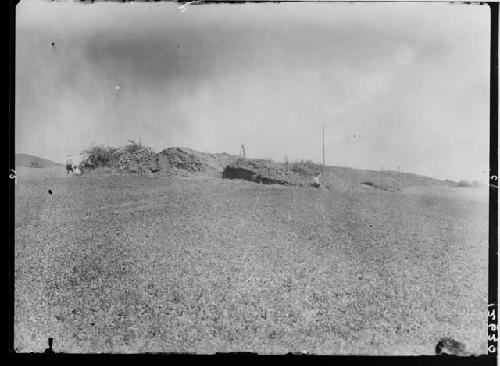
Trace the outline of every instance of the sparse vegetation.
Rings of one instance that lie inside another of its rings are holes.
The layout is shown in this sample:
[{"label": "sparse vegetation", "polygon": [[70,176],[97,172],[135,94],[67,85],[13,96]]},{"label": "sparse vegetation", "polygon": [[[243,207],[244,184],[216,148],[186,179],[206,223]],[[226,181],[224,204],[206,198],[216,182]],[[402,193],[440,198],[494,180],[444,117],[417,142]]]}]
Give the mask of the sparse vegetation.
[{"label": "sparse vegetation", "polygon": [[132,140],[128,140],[125,145],[118,147],[99,145],[93,145],[86,149],[80,153],[85,156],[81,163],[85,166],[94,168],[101,167],[109,167],[118,162],[123,155],[132,155],[138,152],[146,151],[152,153],[153,153],[153,149],[139,142]]},{"label": "sparse vegetation", "polygon": [[87,149],[83,150],[81,154],[87,156],[83,159],[82,163],[86,164],[87,163],[93,167],[105,167],[109,166],[111,162],[117,158],[118,148],[113,147],[109,146],[99,145],[93,145]]},{"label": "sparse vegetation", "polygon": [[133,154],[139,151],[147,150],[152,152],[154,150],[153,149],[145,145],[140,142],[136,142],[135,140],[128,139],[130,140],[127,140],[127,144],[125,145],[120,149],[117,150],[120,151],[124,151],[124,152],[129,154]]},{"label": "sparse vegetation", "polygon": [[313,162],[312,160],[297,160],[292,164],[291,165],[291,170],[299,174],[312,176],[313,174],[317,172],[321,172],[322,166],[321,164]]},{"label": "sparse vegetation", "polygon": [[253,351],[267,353],[282,353],[306,350],[311,353],[342,354],[433,354],[436,342],[445,335],[455,336],[473,352],[485,354],[487,345],[484,341],[484,310],[487,304],[487,228],[488,203],[458,197],[464,190],[448,189],[453,196],[429,196],[425,193],[389,195],[376,190],[345,192],[271,186],[236,180],[181,178],[148,179],[140,176],[91,175],[80,178],[66,177],[62,168],[55,167],[56,176],[39,176],[49,169],[20,170],[21,179],[16,188],[15,225],[16,294],[15,343],[22,351],[43,351],[47,346],[47,335],[57,334],[54,351],[91,352],[210,352]]},{"label": "sparse vegetation", "polygon": [[[321,171],[321,165],[307,160],[293,163],[298,174],[280,163],[221,154],[206,154],[183,148],[168,148],[157,154],[132,140],[122,147],[90,146],[88,155],[102,164],[82,178],[66,177],[63,166],[46,169],[20,168],[16,194],[16,344],[22,349],[35,351],[46,346],[46,335],[57,333],[59,350],[120,352],[124,351],[203,352],[226,351],[291,352],[305,349],[312,353],[434,353],[435,342],[445,334],[462,334],[461,340],[472,350],[485,352],[480,335],[487,290],[487,203],[482,190],[458,189],[451,183],[405,173],[399,175],[404,188],[399,195],[382,192],[395,190],[395,172],[362,171],[350,168],[326,167],[326,184],[335,187],[330,191],[309,188],[313,173]],[[152,162],[167,175],[157,174],[158,180],[142,177],[143,160]],[[114,169],[113,160],[131,175],[100,174]],[[250,182],[239,180],[248,173]],[[220,179],[225,175],[237,180]],[[270,186],[253,182],[279,184]]]}]

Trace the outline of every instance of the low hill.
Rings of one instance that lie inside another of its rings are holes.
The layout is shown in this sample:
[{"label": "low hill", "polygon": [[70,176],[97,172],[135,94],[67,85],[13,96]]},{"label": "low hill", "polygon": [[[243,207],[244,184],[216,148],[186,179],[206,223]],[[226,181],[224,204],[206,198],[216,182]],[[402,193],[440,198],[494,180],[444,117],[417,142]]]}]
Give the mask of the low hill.
[{"label": "low hill", "polygon": [[[321,166],[310,162],[306,163],[276,163],[268,160],[258,159],[241,159],[237,156],[224,153],[206,153],[182,147],[168,148],[157,154],[160,175],[211,175],[231,179],[241,179],[266,184],[279,184],[295,186],[309,186],[312,182],[312,177],[315,172],[321,171]],[[400,173],[393,171],[375,171],[341,167],[325,166],[325,179],[327,188],[331,188],[339,190],[364,189],[377,189],[392,192],[413,186],[423,186],[456,187],[457,183],[449,180],[445,181],[410,173]]]},{"label": "low hill", "polygon": [[456,187],[456,183],[450,180],[444,181],[433,178],[410,173],[399,173],[395,171],[384,171],[362,170],[353,168],[341,167],[326,167],[326,183],[327,187],[331,184],[334,188],[345,189],[361,188],[364,189],[378,189],[386,191],[393,192],[413,186],[423,186]]},{"label": "low hill", "polygon": [[61,166],[62,164],[54,162],[48,159],[41,158],[33,155],[21,153],[15,153],[15,162],[16,166],[22,166],[40,168],[48,168],[56,166]]},{"label": "low hill", "polygon": [[[220,177],[228,179],[242,179],[264,184],[278,184],[294,186],[309,186],[313,182],[312,178],[314,174],[322,171],[321,165],[308,161],[289,163],[276,163],[269,160],[257,159],[241,159],[237,156],[224,153],[206,153],[183,147],[169,147],[158,153],[150,149],[140,149],[134,152],[123,152],[112,161],[109,171],[115,174],[144,174],[158,176],[207,176]],[[324,183],[328,189],[343,190],[378,190],[393,192],[412,186],[425,186],[456,187],[457,183],[450,181],[445,181],[409,173],[400,173],[393,171],[375,171],[341,167],[326,166],[324,174],[325,178]],[[319,178],[322,183],[324,178]]]},{"label": "low hill", "polygon": [[[457,183],[450,181],[443,181],[410,173],[400,173],[392,171],[377,171],[363,170],[351,168],[326,166],[324,174],[326,179],[320,178],[321,183],[325,184],[328,189],[345,190],[359,189],[366,190],[371,190],[375,189],[390,192],[394,192],[412,186],[427,186],[456,187]],[[224,168],[223,177],[231,179],[242,179],[267,184],[281,184],[295,186],[311,186],[313,174],[322,172],[321,165],[310,162],[300,162],[286,164],[257,159],[239,159]]]}]

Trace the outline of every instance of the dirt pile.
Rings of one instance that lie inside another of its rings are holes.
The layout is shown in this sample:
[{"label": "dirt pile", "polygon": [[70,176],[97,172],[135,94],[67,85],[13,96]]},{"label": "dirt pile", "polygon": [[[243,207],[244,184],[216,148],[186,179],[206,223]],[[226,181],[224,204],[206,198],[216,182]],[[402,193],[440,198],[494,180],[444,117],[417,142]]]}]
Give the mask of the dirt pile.
[{"label": "dirt pile", "polygon": [[140,173],[138,174],[147,173],[157,173],[160,169],[158,162],[158,158],[157,154],[153,151],[149,149],[143,149],[132,153],[123,153],[119,156],[118,161],[111,166],[111,172],[116,173]]},{"label": "dirt pile", "polygon": [[181,148],[176,147],[166,149],[159,154],[160,163],[163,169],[167,168],[172,168],[186,171],[191,173],[200,172],[206,168],[199,157]]},{"label": "dirt pile", "polygon": [[121,150],[117,153],[117,157],[106,170],[113,174],[126,174],[130,173],[151,175],[172,176],[210,175],[220,176],[225,166],[235,161],[238,157],[223,153],[202,153],[191,149],[178,147],[172,147],[164,150],[159,153],[155,153],[152,149],[143,149],[133,152]]},{"label": "dirt pile", "polygon": [[280,165],[264,160],[258,160],[238,159],[235,163],[227,165],[224,169],[222,176],[227,179],[240,179],[252,181],[257,183],[270,184],[276,184],[300,186],[304,185],[306,183],[304,177]]},{"label": "dirt pile", "polygon": [[159,164],[162,174],[167,175],[181,175],[183,176],[197,174],[202,174],[219,176],[222,172],[225,166],[235,160],[235,157],[225,153],[219,154],[202,153],[191,149],[178,147],[172,147],[164,150],[158,154],[158,158]]}]

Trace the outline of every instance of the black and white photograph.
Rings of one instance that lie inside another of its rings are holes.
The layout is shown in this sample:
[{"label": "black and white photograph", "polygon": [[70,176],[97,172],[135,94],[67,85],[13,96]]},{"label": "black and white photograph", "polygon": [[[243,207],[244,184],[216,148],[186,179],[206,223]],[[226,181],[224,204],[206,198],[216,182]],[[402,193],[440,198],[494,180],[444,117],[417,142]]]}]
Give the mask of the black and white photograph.
[{"label": "black and white photograph", "polygon": [[277,2],[219,3],[163,1],[75,1],[21,0],[15,8],[15,166],[12,170],[14,205],[14,288],[13,345],[16,353],[121,354],[165,353],[210,355],[217,353],[249,352],[265,355],[432,355],[479,356],[488,354],[488,291],[490,167],[490,73],[491,7],[486,4],[397,2]]}]

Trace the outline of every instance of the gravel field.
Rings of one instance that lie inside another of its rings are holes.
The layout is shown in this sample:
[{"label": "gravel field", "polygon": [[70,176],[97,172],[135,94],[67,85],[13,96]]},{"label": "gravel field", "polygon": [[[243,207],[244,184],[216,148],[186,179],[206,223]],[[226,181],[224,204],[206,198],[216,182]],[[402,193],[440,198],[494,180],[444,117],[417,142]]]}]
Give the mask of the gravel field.
[{"label": "gravel field", "polygon": [[16,190],[15,225],[15,348],[21,352],[44,352],[48,337],[54,337],[54,352],[191,352],[206,353],[240,351],[279,353],[306,351],[319,354],[432,354],[439,339],[446,336],[463,342],[472,353],[487,353],[487,298],[488,210],[487,194],[468,193],[468,189],[410,189],[395,193],[377,190],[323,191],[310,188],[287,187],[213,178],[157,178],[133,176],[86,175],[78,178],[47,174],[45,169],[22,169]]}]

